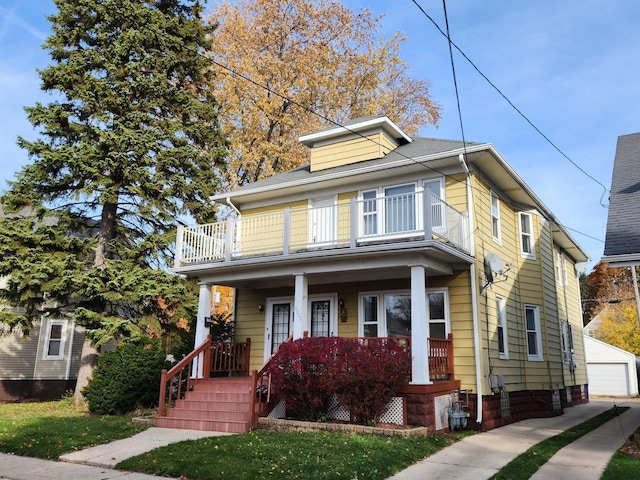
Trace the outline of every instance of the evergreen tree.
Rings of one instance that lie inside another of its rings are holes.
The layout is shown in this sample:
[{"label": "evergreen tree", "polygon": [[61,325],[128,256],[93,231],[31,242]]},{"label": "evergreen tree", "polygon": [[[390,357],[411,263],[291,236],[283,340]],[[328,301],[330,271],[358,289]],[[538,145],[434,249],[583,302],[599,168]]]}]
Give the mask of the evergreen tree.
[{"label": "evergreen tree", "polygon": [[66,315],[87,328],[90,343],[86,342],[75,398],[86,383],[97,358],[96,348],[110,339],[130,339],[172,328],[179,318],[194,314],[197,302],[187,282],[165,270],[170,263],[176,225],[184,215],[201,222],[212,221],[215,213],[207,198],[219,188],[214,169],[221,167],[227,144],[217,125],[218,106],[209,87],[213,82],[207,60],[200,53],[211,48],[206,39],[212,30],[201,21],[202,6],[198,0],[54,0],[59,12],[51,16],[52,34],[44,43],[54,63],[39,72],[43,90],[56,94],[54,102],[25,108],[28,118],[42,136],[34,141],[18,138],[18,144],[27,151],[33,162],[22,169],[0,200],[6,216],[0,220],[0,275],[9,277],[5,288],[0,291],[0,302],[22,308],[18,313],[0,312],[0,321],[26,333],[43,314]]}]

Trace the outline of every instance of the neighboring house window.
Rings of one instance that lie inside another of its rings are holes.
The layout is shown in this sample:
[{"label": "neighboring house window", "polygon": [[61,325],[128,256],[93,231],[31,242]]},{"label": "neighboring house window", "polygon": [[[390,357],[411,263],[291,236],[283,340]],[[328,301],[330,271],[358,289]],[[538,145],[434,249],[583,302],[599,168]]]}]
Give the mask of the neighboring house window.
[{"label": "neighboring house window", "polygon": [[521,256],[524,258],[535,259],[535,255],[533,243],[533,238],[532,215],[528,213],[524,213],[520,212],[519,216],[521,248]]},{"label": "neighboring house window", "polygon": [[539,308],[538,306],[530,305],[524,305],[525,315],[526,337],[528,360],[537,361],[543,360],[542,347],[541,329],[540,325]]},{"label": "neighboring house window", "polygon": [[491,207],[492,236],[493,239],[496,243],[501,244],[501,238],[500,217],[499,198],[495,192],[491,191],[490,195]]},{"label": "neighboring house window", "polygon": [[[360,320],[360,336],[369,337],[394,337],[411,335],[411,296],[409,292],[369,292],[360,294],[360,306],[359,310]],[[430,338],[446,338],[450,330],[447,294],[445,290],[431,290],[426,292],[429,323]]]},{"label": "neighboring house window", "polygon": [[497,323],[497,332],[499,348],[499,359],[508,359],[509,357],[508,351],[506,311],[506,302],[504,298],[498,297],[496,299]]},{"label": "neighboring house window", "polygon": [[52,360],[61,359],[64,357],[64,350],[65,330],[66,322],[62,320],[48,320],[45,342],[44,359],[48,359]]},{"label": "neighboring house window", "polygon": [[567,265],[566,257],[563,253],[561,257],[562,263],[562,278],[565,286],[569,285],[568,284],[568,280]]}]

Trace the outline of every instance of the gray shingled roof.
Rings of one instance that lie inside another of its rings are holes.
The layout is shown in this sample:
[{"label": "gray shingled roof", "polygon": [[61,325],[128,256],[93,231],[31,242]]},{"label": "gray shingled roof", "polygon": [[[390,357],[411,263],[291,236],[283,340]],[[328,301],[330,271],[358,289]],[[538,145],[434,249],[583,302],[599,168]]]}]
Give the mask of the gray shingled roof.
[{"label": "gray shingled roof", "polygon": [[605,257],[620,255],[638,255],[637,260],[640,260],[640,133],[619,136],[615,155],[611,187],[604,254]]},{"label": "gray shingled roof", "polygon": [[[431,138],[423,138],[419,137],[414,139],[411,143],[405,144],[400,146],[382,158],[353,163],[346,165],[318,171],[312,173],[308,164],[290,171],[268,177],[262,180],[248,184],[235,190],[234,193],[247,193],[253,190],[267,186],[276,185],[309,178],[320,179],[324,176],[344,172],[361,168],[363,165],[372,166],[382,166],[388,163],[404,158],[415,158],[459,149],[463,148],[463,142],[455,140],[447,140]],[[471,142],[466,142],[467,146],[476,145],[478,143]]]}]

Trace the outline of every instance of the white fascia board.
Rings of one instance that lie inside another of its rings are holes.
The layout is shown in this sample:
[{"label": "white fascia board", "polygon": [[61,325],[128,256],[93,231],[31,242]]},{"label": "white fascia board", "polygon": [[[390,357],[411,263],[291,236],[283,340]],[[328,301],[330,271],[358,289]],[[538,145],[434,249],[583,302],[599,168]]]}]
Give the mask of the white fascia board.
[{"label": "white fascia board", "polygon": [[627,267],[636,266],[640,265],[640,253],[632,253],[630,254],[624,254],[604,256],[600,257],[602,262],[607,262],[610,267]]},{"label": "white fascia board", "polygon": [[343,135],[347,133],[354,133],[366,128],[376,127],[380,126],[384,127],[397,138],[403,138],[408,144],[413,140],[407,135],[393,122],[388,117],[383,116],[346,126],[338,126],[334,128],[324,130],[299,137],[299,142],[303,143],[310,146],[319,141]]}]

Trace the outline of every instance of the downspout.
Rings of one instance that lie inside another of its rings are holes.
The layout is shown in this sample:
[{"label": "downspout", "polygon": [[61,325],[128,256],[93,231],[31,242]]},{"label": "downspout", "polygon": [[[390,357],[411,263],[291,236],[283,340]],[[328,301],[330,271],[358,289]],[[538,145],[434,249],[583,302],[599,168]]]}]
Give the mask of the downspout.
[{"label": "downspout", "polygon": [[226,199],[226,203],[237,213],[238,217],[241,217],[241,213],[231,201],[230,197],[227,197]]},{"label": "downspout", "polygon": [[[472,308],[472,314],[474,337],[474,351],[476,370],[477,400],[476,403],[476,422],[481,425],[483,418],[482,400],[484,379],[482,374],[480,352],[480,333],[478,317],[477,300],[477,290],[475,262],[470,265]],[[474,231],[473,221],[474,217],[473,210],[472,193],[470,173],[463,154],[459,154],[459,161],[466,173],[467,203],[467,207],[469,215],[469,250],[471,255],[475,258]]]}]

